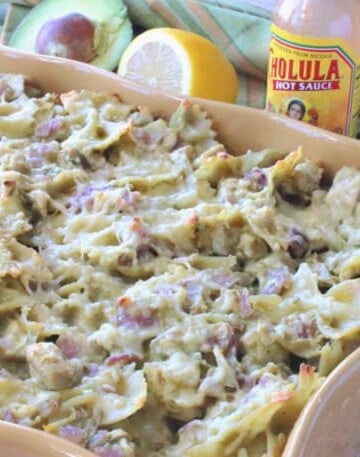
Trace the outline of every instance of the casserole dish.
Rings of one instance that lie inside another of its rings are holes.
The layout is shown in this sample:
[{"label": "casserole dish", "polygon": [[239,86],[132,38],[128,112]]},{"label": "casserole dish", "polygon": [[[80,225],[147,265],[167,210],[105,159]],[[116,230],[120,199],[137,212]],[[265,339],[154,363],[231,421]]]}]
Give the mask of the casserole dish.
[{"label": "casserole dish", "polygon": [[[281,403],[293,399],[292,406],[298,410],[301,403],[298,397],[275,383],[278,368],[271,365],[273,356],[276,360],[279,355],[281,364],[284,356],[280,346],[276,346],[269,359],[267,354],[266,359],[270,364],[266,375],[259,370],[255,379],[241,378],[237,384],[251,382],[246,386],[244,397],[242,390],[231,383],[226,385],[224,378],[229,373],[221,351],[228,352],[236,365],[243,356],[241,347],[235,346],[234,340],[240,339],[231,327],[216,314],[203,323],[204,305],[197,289],[196,281],[202,281],[205,288],[212,283],[213,290],[210,290],[208,300],[216,308],[218,306],[236,307],[240,303],[244,307],[236,312],[240,313],[241,320],[238,323],[240,333],[248,314],[254,316],[250,305],[257,306],[256,311],[262,310],[270,315],[270,319],[276,319],[277,306],[280,306],[281,299],[274,297],[291,288],[287,273],[281,268],[275,273],[283,275],[280,289],[275,285],[274,289],[273,279],[276,284],[277,278],[270,277],[260,285],[271,296],[270,301],[263,298],[260,301],[255,297],[253,303],[247,302],[247,292],[239,292],[237,285],[236,290],[230,291],[239,280],[253,288],[259,288],[259,278],[249,278],[250,269],[245,275],[235,274],[236,280],[233,278],[233,271],[227,271],[229,276],[223,276],[224,269],[241,268],[241,262],[235,266],[234,256],[229,255],[228,241],[246,226],[245,215],[256,229],[257,223],[253,216],[259,210],[261,214],[263,202],[275,206],[270,208],[270,215],[276,207],[272,193],[271,195],[264,189],[264,175],[256,171],[258,182],[243,184],[250,188],[250,202],[256,201],[254,207],[246,204],[246,199],[242,200],[245,206],[227,214],[224,208],[206,200],[195,207],[204,220],[202,227],[199,223],[199,216],[191,212],[193,202],[191,193],[194,189],[191,179],[187,188],[190,203],[175,199],[170,211],[162,211],[169,202],[153,190],[159,183],[152,181],[145,174],[157,173],[163,166],[166,172],[167,161],[169,159],[166,148],[170,142],[171,149],[179,146],[171,131],[165,142],[165,154],[158,157],[156,148],[151,150],[151,158],[145,165],[141,160],[143,149],[134,149],[134,153],[142,164],[135,172],[141,172],[129,181],[122,175],[122,165],[116,171],[116,182],[112,187],[102,181],[102,157],[87,148],[89,138],[100,143],[104,136],[103,128],[95,130],[95,136],[88,129],[82,137],[81,128],[77,127],[86,118],[87,110],[78,112],[79,103],[84,102],[84,97],[73,91],[88,90],[117,95],[112,99],[113,106],[102,105],[104,99],[85,93],[86,104],[89,98],[96,105],[98,103],[108,116],[113,108],[120,109],[117,100],[119,97],[124,103],[142,107],[147,106],[154,117],[149,124],[159,126],[168,131],[157,117],[169,117],[181,104],[181,110],[169,123],[176,129],[179,122],[182,123],[185,109],[185,118],[198,121],[200,125],[204,119],[196,107],[194,112],[189,112],[190,107],[198,105],[207,111],[220,140],[233,155],[233,168],[222,167],[219,175],[216,170],[207,167],[215,154],[220,165],[222,160],[228,160],[229,156],[221,145],[212,143],[212,136],[205,137],[213,147],[208,155],[203,150],[202,137],[200,134],[200,146],[194,141],[203,156],[200,162],[195,162],[190,149],[181,149],[180,161],[176,153],[171,157],[176,166],[180,163],[181,175],[176,175],[175,185],[182,185],[188,169],[184,168],[184,160],[194,160],[195,174],[202,186],[204,180],[209,179],[210,186],[207,183],[205,189],[210,196],[222,176],[227,177],[238,174],[239,164],[242,159],[238,158],[248,151],[258,151],[266,148],[275,148],[281,154],[295,149],[300,145],[303,146],[305,155],[315,163],[322,166],[330,177],[343,166],[360,167],[359,142],[329,133],[301,123],[294,123],[287,118],[248,108],[212,102],[206,100],[189,99],[189,101],[183,101],[180,98],[139,86],[122,79],[119,76],[82,64],[26,54],[2,47],[0,59],[2,72],[21,73],[29,77],[33,88],[37,86],[58,94],[71,91],[60,98],[65,108],[65,116],[56,96],[50,95],[45,99],[44,109],[53,104],[61,126],[68,113],[75,114],[75,129],[72,132],[79,141],[74,148],[74,142],[66,149],[67,158],[59,154],[59,163],[65,158],[68,161],[65,168],[59,171],[52,162],[46,170],[29,144],[13,141],[17,134],[12,125],[9,126],[13,137],[1,139],[9,142],[5,146],[24,149],[31,164],[34,164],[35,177],[37,177],[41,187],[36,188],[37,182],[33,178],[31,182],[18,174],[24,171],[27,173],[32,173],[27,164],[12,162],[13,157],[5,147],[2,152],[6,158],[3,163],[5,165],[5,173],[9,178],[4,181],[3,201],[14,194],[11,192],[14,185],[20,188],[20,203],[26,211],[30,212],[29,223],[35,224],[30,228],[26,224],[19,226],[23,231],[18,245],[11,240],[8,246],[15,249],[15,268],[5,264],[5,279],[9,286],[6,290],[12,290],[14,280],[19,276],[18,263],[23,263],[23,270],[19,269],[22,282],[15,287],[23,286],[31,297],[36,296],[24,307],[23,314],[18,314],[13,327],[11,310],[18,310],[22,306],[14,302],[5,304],[10,307],[5,314],[8,318],[5,338],[2,339],[2,345],[11,343],[12,332],[20,331],[24,322],[21,319],[32,321],[29,330],[35,343],[26,348],[27,361],[30,368],[30,377],[24,381],[26,397],[20,397],[26,406],[16,404],[16,419],[25,425],[28,420],[50,432],[58,431],[71,439],[83,441],[82,430],[75,429],[70,424],[74,419],[81,423],[82,409],[78,418],[74,411],[74,404],[83,408],[91,406],[98,414],[95,430],[100,424],[100,429],[124,421],[125,427],[136,436],[136,431],[127,423],[129,415],[144,405],[146,396],[146,382],[142,371],[135,368],[141,366],[142,360],[139,354],[113,352],[114,345],[122,343],[122,339],[134,349],[144,353],[150,351],[152,356],[147,361],[146,375],[149,384],[154,389],[165,380],[164,389],[156,393],[165,404],[171,418],[169,428],[176,434],[177,430],[182,429],[191,436],[196,443],[193,451],[189,451],[188,455],[195,455],[200,450],[204,455],[215,455],[223,450],[221,438],[215,445],[202,449],[202,439],[196,437],[198,423],[194,418],[201,417],[202,407],[207,406],[207,397],[223,399],[239,394],[238,399],[242,407],[250,411],[249,400],[253,400],[252,382],[258,383],[259,390],[270,388],[271,409],[280,407],[280,415],[283,413],[285,419],[277,415],[277,422],[282,428],[288,417],[290,424],[292,414],[291,410],[281,411]],[[104,366],[104,377],[101,377],[94,383],[97,374],[89,374],[94,366],[86,365],[86,375],[78,370],[84,369],[77,358],[79,347],[73,344],[86,345],[85,339],[73,339],[76,337],[68,332],[77,329],[74,323],[82,319],[81,313],[92,331],[85,336],[102,349],[95,355],[101,359]],[[148,147],[153,131],[141,131],[144,122],[148,122],[149,112],[140,107],[138,112],[130,114],[135,116],[126,124],[127,137],[126,146],[133,145],[138,140]],[[295,326],[299,339],[313,338],[315,321],[311,310],[306,314],[308,305],[316,291],[312,282],[306,284],[308,290],[304,315],[312,320],[303,322],[302,320],[290,324]],[[150,208],[153,212],[143,213],[149,224],[155,222],[161,228],[153,231],[153,241],[159,245],[149,245],[149,234],[141,219],[133,215],[137,205],[144,197],[138,194],[148,193],[151,204],[156,206]],[[294,257],[303,257],[308,239],[297,230],[285,225],[292,222],[287,219],[284,224],[284,213],[279,221],[295,235],[295,248],[292,246],[289,260],[296,270],[298,266],[294,261]],[[158,319],[164,319],[162,323],[167,331],[167,318],[172,325],[173,313],[178,312],[181,318],[192,323],[189,327],[190,335],[174,326],[174,331],[157,334]],[[181,347],[183,337],[191,340],[190,347],[200,348],[193,357],[193,353],[179,355],[178,349],[172,352],[170,357],[168,351],[168,341],[166,341],[171,333],[177,339],[176,343]],[[293,159],[296,162],[302,154],[301,151],[295,152],[288,161],[280,161],[278,167],[270,170],[265,178],[271,181],[271,193],[277,180],[284,177],[284,164],[289,168]],[[103,305],[95,300],[99,294],[105,302],[110,298],[106,295],[106,289],[116,283],[116,293],[127,290],[126,295],[111,295],[111,313],[116,313],[115,317],[111,314],[111,326],[106,317],[107,308],[100,312]],[[319,384],[311,366],[300,364],[300,357],[294,361],[300,366],[300,380],[305,391],[308,378],[313,384],[307,394],[311,393],[315,385]],[[61,322],[55,321],[54,329],[48,331],[47,311],[43,303],[36,303],[36,300],[48,300],[51,302],[49,309],[61,305]],[[241,436],[232,428],[231,417],[229,419],[229,427],[224,432],[229,443],[226,445],[226,455],[233,456]],[[39,261],[35,265],[42,265],[37,253],[40,252],[48,261],[52,271],[35,267],[30,272],[26,269],[26,261],[30,251],[32,257]],[[94,173],[91,179],[95,177],[101,181],[103,186],[83,186],[84,175],[76,171],[73,175],[67,171],[80,166],[89,173]],[[323,297],[317,290],[320,309],[323,299],[330,306],[333,298],[347,300],[355,299],[343,290],[334,289],[333,295]],[[35,137],[45,140],[53,134],[53,124],[40,122],[35,131]],[[227,210],[237,203],[232,196],[232,186],[238,184],[237,180],[229,181],[229,187],[222,188],[224,195],[219,195],[225,198],[225,208]],[[16,389],[11,381],[11,371],[14,368],[9,364],[9,373],[2,374],[3,395],[12,394]],[[302,291],[302,281],[309,281],[309,268],[304,263],[295,281],[298,295]],[[33,401],[33,391],[46,395],[48,403],[35,406],[35,412],[26,403],[28,397]],[[284,434],[281,433],[273,439],[271,433],[265,437],[274,449],[274,455],[284,443]],[[304,169],[311,179],[314,178],[315,188],[319,182],[319,175],[314,164],[300,167],[300,176]],[[331,316],[321,316],[320,323],[326,335],[334,335]],[[136,258],[131,256],[132,250],[122,251],[122,242],[128,236],[130,246],[135,237],[138,242]],[[161,184],[157,191],[160,192],[165,188],[171,192],[171,187],[166,182],[174,180],[173,174],[160,173]],[[107,149],[106,158],[111,163],[105,168],[106,173],[119,159],[114,148]],[[198,375],[200,380],[202,369],[208,377],[205,377],[201,383],[204,392],[199,399],[196,382],[191,385],[193,376]],[[86,296],[73,314],[70,307],[74,307],[74,294],[82,295],[88,287],[91,297]],[[80,268],[71,272],[69,276],[61,269],[71,257]],[[200,247],[199,255],[184,260],[183,256],[190,251],[194,238]],[[175,263],[167,269],[168,263],[145,264],[150,259],[163,256],[171,264],[170,260],[178,257]],[[277,253],[280,249],[277,241],[272,238],[271,227],[264,227],[269,230],[264,234],[266,239]],[[256,421],[246,427],[252,437],[251,447],[257,448]],[[216,332],[205,336],[205,341],[199,343],[197,340],[205,323]],[[46,293],[52,280],[52,275],[57,276],[54,285],[56,293],[60,293],[61,300],[57,297],[53,303],[53,295]],[[211,412],[212,433],[217,434],[222,425],[216,422],[216,408]],[[220,232],[218,238],[215,235],[209,248],[209,233],[218,224],[224,229],[224,233]],[[258,332],[271,344],[273,336],[265,324]],[[131,456],[133,451],[127,440],[127,434],[120,434],[115,437],[125,443],[126,452]],[[344,278],[351,280],[356,272],[356,265],[344,269]],[[169,297],[175,295],[184,309],[179,310],[169,305]],[[60,364],[50,374],[43,369],[51,361],[57,360]],[[281,333],[282,343],[286,345],[288,336],[281,325],[275,330]],[[357,183],[354,171],[347,171],[341,182],[348,184],[346,175]],[[66,221],[68,227],[62,227],[62,216],[70,209],[71,221]],[[151,282],[151,275],[160,270],[166,276],[161,276],[159,281]],[[195,406],[186,411],[184,403],[189,398],[195,399]],[[180,227],[173,216],[175,209],[180,211],[174,214],[186,217]],[[145,266],[143,269],[132,269],[134,261],[144,260]],[[108,449],[101,445],[99,449],[98,440],[94,448],[102,457]],[[54,230],[42,224],[47,215],[55,226]],[[268,249],[264,243],[260,243],[260,256],[267,255]],[[175,379],[181,386],[180,392],[172,390],[172,380]],[[66,404],[66,416],[63,410],[59,416],[57,411],[58,403]],[[14,421],[13,411],[3,411],[3,417]],[[91,308],[89,302],[97,306],[93,316],[87,316],[87,310]],[[171,221],[165,228],[161,226],[166,214],[170,214]],[[102,207],[104,196],[108,190],[111,199],[115,194],[115,200],[107,201],[105,198],[105,208]],[[217,375],[222,379],[220,395],[215,386]],[[86,214],[81,222],[82,212],[90,213],[101,205],[100,214]],[[43,152],[49,154],[51,161],[54,154],[53,144]],[[130,369],[113,368],[113,365],[130,363]],[[67,132],[60,132],[59,142],[68,141]],[[153,455],[163,455],[157,452],[162,440],[154,444]],[[242,342],[250,347],[254,345],[252,336]],[[295,354],[297,350],[301,355],[304,348],[298,348],[296,339],[293,341]],[[133,157],[128,154],[122,164],[125,168]],[[184,423],[192,419],[193,430],[186,429]],[[184,370],[177,376],[177,369],[172,372],[172,363]],[[110,382],[115,371],[119,378],[113,386]],[[106,229],[100,238],[93,237],[94,232]],[[85,157],[78,155],[80,145],[88,155]],[[49,190],[50,199],[43,199],[44,188]],[[91,275],[83,280],[82,272],[91,270]],[[95,291],[92,289],[92,280],[100,281]],[[226,407],[219,401],[221,413],[226,415]],[[55,251],[52,252],[46,240],[52,240]],[[40,102],[36,100],[31,100],[31,107],[37,107]],[[339,189],[330,196],[339,200]],[[127,282],[119,283],[116,280],[124,275]],[[223,303],[216,300],[223,295],[228,301]],[[52,420],[48,420],[48,407],[51,406]],[[65,176],[65,182],[50,176]],[[328,201],[326,211],[331,210],[332,200]],[[130,221],[129,226],[124,228],[121,221]],[[318,189],[317,198],[323,198],[322,190]],[[19,392],[22,394],[23,380],[20,379]],[[80,187],[73,195],[67,195],[74,188]],[[91,250],[82,241],[87,239],[91,245]],[[241,455],[247,455],[245,447],[240,449]],[[39,420],[38,410],[46,411]],[[320,256],[323,246],[315,247]],[[145,309],[150,301],[155,308]],[[171,371],[171,376],[166,380],[166,370]],[[254,251],[258,248],[258,240],[255,238]],[[135,314],[129,314],[128,309],[135,308]],[[38,282],[31,278],[35,277],[41,281],[41,291]],[[343,333],[346,332],[348,321],[345,321]],[[84,390],[75,388],[81,382]],[[113,228],[124,230],[120,235]],[[136,392],[135,400],[127,401]],[[114,253],[119,253],[115,261],[112,259]],[[192,142],[192,130],[187,131]],[[250,325],[256,329],[256,319]],[[324,351],[336,352],[336,347]],[[165,280],[173,274],[168,285]],[[208,353],[213,351],[216,361]],[[287,202],[279,200],[288,209]],[[251,264],[251,255],[245,254]],[[181,129],[178,139],[183,140]],[[142,421],[141,412],[136,419]],[[120,187],[124,192],[119,194],[117,190]],[[120,137],[115,137],[115,147]],[[36,143],[40,150],[42,141]],[[286,303],[291,308],[291,298]],[[285,184],[291,188],[291,180]],[[113,206],[121,216],[117,217]],[[187,227],[184,237],[181,231]],[[92,269],[101,266],[95,273]],[[107,282],[110,275],[113,283]],[[141,279],[133,284],[132,279]],[[337,284],[326,284],[328,288]],[[214,367],[218,365],[220,375]],[[116,391],[118,384],[121,395]],[[27,274],[21,277],[21,270]],[[61,378],[67,369],[65,379]],[[307,202],[300,204],[306,208]],[[226,230],[231,230],[226,238]],[[72,250],[67,250],[67,242]],[[64,330],[64,322],[69,327]],[[103,280],[104,288],[99,287]],[[254,197],[252,192],[260,193]],[[256,204],[258,195],[262,196]],[[266,218],[260,220],[260,226]],[[137,336],[141,344],[135,341]],[[178,455],[178,449],[172,455]],[[251,154],[246,157],[251,161]],[[296,207],[291,214],[296,214]],[[298,223],[305,222],[298,218]],[[27,233],[32,233],[29,240]],[[357,316],[350,316],[353,321]],[[46,348],[53,352],[46,353]],[[60,360],[63,355],[67,360]],[[63,371],[56,371],[59,366]],[[213,257],[208,253],[215,252]],[[159,316],[156,308],[159,305]],[[352,235],[356,243],[356,235]],[[117,332],[121,330],[121,338]],[[120,151],[123,146],[120,141]],[[89,263],[83,268],[83,263]],[[325,346],[326,340],[321,340]],[[246,362],[251,366],[251,360]],[[150,397],[149,406],[153,400]],[[222,242],[218,243],[221,235]],[[148,341],[157,336],[152,342]],[[163,251],[165,255],[157,253]],[[37,310],[33,312],[31,306]],[[356,195],[351,197],[356,200]],[[247,246],[242,246],[246,251]],[[180,142],[180,148],[184,145]],[[45,202],[45,206],[39,205]],[[173,244],[176,248],[173,252]],[[200,353],[204,353],[204,359]]]}]

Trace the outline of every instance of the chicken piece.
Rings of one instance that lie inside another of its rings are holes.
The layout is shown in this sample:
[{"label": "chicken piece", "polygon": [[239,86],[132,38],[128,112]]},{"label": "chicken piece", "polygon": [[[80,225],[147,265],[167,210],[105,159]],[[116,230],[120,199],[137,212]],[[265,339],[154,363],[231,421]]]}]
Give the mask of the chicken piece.
[{"label": "chicken piece", "polygon": [[60,349],[55,344],[51,343],[42,342],[29,345],[26,349],[26,358],[29,365],[30,372],[32,377],[47,390],[54,390],[58,391],[73,387],[80,383],[84,372],[84,367],[81,359],[65,359]]}]

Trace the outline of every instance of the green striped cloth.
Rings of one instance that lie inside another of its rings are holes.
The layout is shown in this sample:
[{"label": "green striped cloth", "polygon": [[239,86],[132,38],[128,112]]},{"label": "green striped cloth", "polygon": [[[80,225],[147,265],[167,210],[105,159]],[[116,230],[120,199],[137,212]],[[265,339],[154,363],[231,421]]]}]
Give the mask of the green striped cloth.
[{"label": "green striped cloth", "polygon": [[[227,56],[238,72],[239,82],[238,104],[261,108],[265,107],[265,79],[267,63],[271,12],[275,0],[158,0],[124,0],[128,8],[130,17],[134,24],[144,29],[166,26],[181,28],[195,32],[213,41]],[[21,20],[33,6],[41,0],[15,0],[5,3],[0,0],[0,4],[6,4],[7,8],[1,34],[1,42],[7,44],[12,32]]]}]

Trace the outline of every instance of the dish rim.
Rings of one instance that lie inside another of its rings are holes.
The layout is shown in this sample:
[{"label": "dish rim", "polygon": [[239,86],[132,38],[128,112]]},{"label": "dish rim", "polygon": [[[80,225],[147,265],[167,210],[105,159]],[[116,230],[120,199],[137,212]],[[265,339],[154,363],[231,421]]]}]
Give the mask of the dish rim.
[{"label": "dish rim", "polygon": [[59,436],[51,434],[42,430],[0,420],[0,449],[5,446],[13,452],[19,452],[19,457],[21,457],[23,451],[29,452],[29,446],[31,449],[31,457],[94,457],[95,454],[81,446],[74,443]]},{"label": "dish rim", "polygon": [[[311,438],[312,428],[315,421],[319,420],[323,413],[324,405],[331,396],[345,380],[353,377],[353,371],[360,360],[360,347],[355,349],[338,364],[326,378],[321,386],[313,395],[301,412],[294,425],[288,437],[286,445],[283,451],[282,457],[297,457],[302,447],[306,446]],[[356,369],[360,370],[360,366]]]}]

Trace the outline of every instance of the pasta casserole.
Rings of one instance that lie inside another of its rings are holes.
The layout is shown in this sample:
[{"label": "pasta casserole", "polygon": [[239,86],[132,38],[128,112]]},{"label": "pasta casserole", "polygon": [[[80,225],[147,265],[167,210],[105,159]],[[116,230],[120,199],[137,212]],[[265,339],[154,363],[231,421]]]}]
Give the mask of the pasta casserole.
[{"label": "pasta casserole", "polygon": [[270,149],[233,155],[218,141],[210,119],[198,106],[184,100],[168,120],[154,115],[146,108],[126,105],[115,95],[85,91],[57,94],[42,92],[20,74],[1,74],[0,87],[0,419],[35,428],[70,439],[102,457],[280,457],[288,435],[301,410],[332,369],[360,343],[360,171],[349,166],[340,169],[328,187],[324,183],[322,167],[305,157],[301,148],[286,154]]}]

